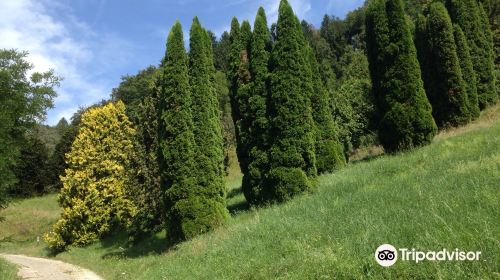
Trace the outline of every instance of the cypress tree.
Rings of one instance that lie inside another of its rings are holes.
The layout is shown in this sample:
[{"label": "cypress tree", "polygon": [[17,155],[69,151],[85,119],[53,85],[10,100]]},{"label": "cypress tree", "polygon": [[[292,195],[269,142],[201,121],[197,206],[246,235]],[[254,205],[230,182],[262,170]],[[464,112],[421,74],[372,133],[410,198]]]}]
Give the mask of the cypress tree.
[{"label": "cypress tree", "polygon": [[426,33],[425,37],[424,48],[426,48],[425,54],[420,56],[421,60],[425,61],[424,73],[426,72],[424,80],[427,96],[432,106],[432,113],[436,122],[439,127],[463,125],[470,120],[469,108],[466,86],[462,74],[457,54],[455,41],[454,39],[452,22],[445,7],[441,2],[436,2],[430,5],[428,18],[424,27],[419,27]]},{"label": "cypress tree", "polygon": [[487,20],[482,21],[480,8],[476,0],[447,0],[446,5],[453,21],[461,27],[468,42],[474,70],[477,76],[477,89],[479,108],[483,109],[490,105],[495,104],[498,98],[496,91],[494,73],[492,44],[490,42],[487,34],[490,29]]},{"label": "cypress tree", "polygon": [[312,71],[313,92],[311,100],[312,108],[312,113],[316,129],[316,137],[315,146],[316,164],[318,172],[319,173],[331,172],[345,165],[346,161],[343,149],[336,134],[334,121],[331,109],[329,105],[329,94],[322,80],[318,64],[313,51],[310,47],[306,46],[308,50],[309,61]]},{"label": "cypress tree", "polygon": [[472,119],[476,119],[480,113],[478,101],[477,90],[477,85],[476,74],[474,71],[469,47],[467,41],[463,32],[459,25],[454,24],[454,37],[457,50],[457,53],[462,73],[463,78],[465,82],[466,89],[468,98],[468,110]]},{"label": "cypress tree", "polygon": [[[204,213],[197,213],[196,205],[190,205],[190,201],[199,199],[200,194],[195,190],[200,187],[196,185],[195,144],[193,130],[193,124],[191,108],[191,96],[189,84],[187,57],[184,47],[183,34],[181,24],[177,21],[172,28],[167,39],[167,49],[163,67],[162,86],[158,109],[159,113],[158,127],[159,145],[158,161],[165,204],[167,235],[172,241],[182,240],[193,236],[199,232],[205,230],[206,225],[199,221],[204,217],[197,215]],[[199,214],[194,216],[190,216],[190,211]]]},{"label": "cypress tree", "polygon": [[250,78],[248,54],[248,46],[251,35],[251,28],[248,22],[244,22],[241,27],[237,19],[233,18],[231,25],[230,40],[230,70],[229,77],[231,81],[231,86],[230,95],[232,110],[232,116],[235,128],[236,144],[236,150],[241,170],[244,175],[247,171],[248,167],[248,125],[248,99],[249,89],[246,85],[250,82]]},{"label": "cypress tree", "polygon": [[190,32],[189,73],[189,83],[191,88],[192,98],[193,130],[195,138],[195,154],[197,183],[198,187],[196,191],[199,195],[189,200],[185,200],[185,205],[194,208],[197,219],[190,226],[190,236],[209,230],[224,223],[228,217],[228,213],[225,207],[224,161],[222,127],[218,112],[217,96],[214,85],[214,65],[211,46],[208,42],[208,34],[201,26],[196,16],[192,24]]},{"label": "cypress tree", "polygon": [[277,36],[275,45],[271,55],[270,64],[271,74],[269,108],[270,131],[269,138],[271,140],[269,152],[270,168],[264,186],[268,195],[266,200],[277,201],[284,201],[299,193],[309,190],[312,186],[310,179],[316,176],[316,165],[314,141],[314,124],[312,116],[311,98],[313,89],[311,71],[304,47],[305,43],[300,24],[287,0],[282,0],[279,7],[279,14],[277,26]]},{"label": "cypress tree", "polygon": [[[489,18],[486,12],[485,6],[479,1],[479,8],[481,23],[481,30],[484,30],[485,39],[487,46],[487,51],[490,57],[488,60],[488,68],[491,67],[492,71],[492,81],[488,84],[490,89],[497,95],[491,95],[492,104],[496,104],[498,101],[498,96],[500,93],[498,90],[498,73],[495,62],[497,58],[496,55],[493,28],[492,24],[490,24]],[[500,4],[497,2],[497,7]]]},{"label": "cypress tree", "polygon": [[369,4],[366,17],[367,37],[367,48],[370,65],[370,71],[380,113],[382,117],[379,127],[379,134],[380,140],[386,150],[390,152],[412,148],[430,143],[437,130],[431,111],[431,107],[426,97],[421,78],[420,68],[417,59],[416,50],[412,40],[411,32],[405,17],[401,0],[375,0]]},{"label": "cypress tree", "polygon": [[262,184],[268,165],[267,145],[268,141],[267,136],[269,123],[267,117],[268,81],[268,64],[270,55],[271,41],[271,36],[267,24],[267,20],[264,9],[260,6],[254,22],[254,29],[249,47],[251,60],[250,65],[251,82],[250,89],[251,93],[248,99],[247,115],[249,116],[248,137],[248,170],[244,174],[242,185],[243,192],[248,202],[252,204],[261,202],[265,196]]},{"label": "cypress tree", "polygon": [[239,48],[239,55],[237,58],[237,66],[235,74],[235,84],[233,100],[235,104],[234,105],[239,113],[239,118],[235,119],[235,129],[237,132],[236,138],[237,142],[237,153],[242,172],[247,173],[249,162],[250,139],[251,137],[250,127],[254,116],[250,115],[249,107],[248,103],[251,92],[251,81],[249,47],[252,35],[251,27],[248,21],[243,21],[237,42],[235,47]]}]

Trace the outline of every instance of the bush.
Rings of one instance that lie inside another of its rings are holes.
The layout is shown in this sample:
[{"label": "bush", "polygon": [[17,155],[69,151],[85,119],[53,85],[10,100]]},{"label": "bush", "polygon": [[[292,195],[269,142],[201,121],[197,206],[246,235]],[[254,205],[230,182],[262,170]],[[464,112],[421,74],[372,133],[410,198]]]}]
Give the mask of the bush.
[{"label": "bush", "polygon": [[273,186],[265,191],[269,197],[274,198],[275,201],[280,202],[286,201],[290,199],[294,196],[305,192],[312,189],[313,185],[312,185],[311,181],[303,170],[299,168],[287,167],[276,167],[278,168],[271,169],[267,175],[265,185],[268,186]]},{"label": "bush", "polygon": [[129,226],[136,210],[126,189],[132,179],[130,164],[134,154],[133,139],[136,133],[126,115],[124,104],[120,101],[115,104],[110,103],[100,108],[92,108],[83,114],[80,129],[67,157],[68,168],[61,179],[63,186],[57,200],[62,208],[61,219],[53,226],[53,230],[44,237],[50,248],[57,251],[63,250],[69,245],[74,244],[78,246],[86,245],[110,232],[116,225]]}]

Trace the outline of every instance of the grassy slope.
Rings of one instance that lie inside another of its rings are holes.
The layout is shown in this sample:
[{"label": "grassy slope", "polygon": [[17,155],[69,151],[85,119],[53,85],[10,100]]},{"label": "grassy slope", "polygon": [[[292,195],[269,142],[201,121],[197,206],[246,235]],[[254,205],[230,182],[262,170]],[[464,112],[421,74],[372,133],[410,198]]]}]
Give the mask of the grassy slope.
[{"label": "grassy slope", "polygon": [[[432,145],[400,155],[384,156],[368,161],[357,162],[337,173],[320,177],[318,192],[300,197],[286,204],[255,210],[244,211],[244,199],[237,189],[239,185],[235,176],[230,182],[230,209],[235,213],[228,227],[167,249],[161,233],[131,248],[125,248],[125,236],[116,236],[85,248],[74,248],[56,258],[87,267],[109,279],[264,279],[373,278],[495,278],[500,276],[500,185],[500,105],[485,113],[478,122],[467,127],[442,133],[436,139]],[[25,242],[0,242],[0,251],[36,255],[47,255],[43,245],[35,242],[35,238],[57,214],[54,196],[23,201],[10,207],[3,214],[8,217],[12,215],[22,224],[15,227],[13,219],[0,229],[0,241],[5,227],[10,234]],[[482,251],[482,260],[478,262],[424,262],[417,264],[399,261],[392,268],[381,268],[373,259],[374,250],[383,243],[423,250],[459,249]],[[40,222],[34,210],[45,214]],[[40,223],[32,231],[27,225]],[[17,230],[26,227],[23,232]]]}]

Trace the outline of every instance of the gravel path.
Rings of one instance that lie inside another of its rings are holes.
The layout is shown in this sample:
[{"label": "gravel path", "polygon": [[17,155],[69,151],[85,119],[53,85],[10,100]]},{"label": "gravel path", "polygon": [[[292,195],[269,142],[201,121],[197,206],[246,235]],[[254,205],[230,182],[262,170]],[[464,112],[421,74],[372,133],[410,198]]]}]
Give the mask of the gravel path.
[{"label": "gravel path", "polygon": [[19,255],[0,254],[0,256],[10,262],[19,266],[18,276],[23,279],[38,280],[102,280],[102,278],[90,271],[71,264],[65,263],[61,261],[42,258],[38,258]]}]

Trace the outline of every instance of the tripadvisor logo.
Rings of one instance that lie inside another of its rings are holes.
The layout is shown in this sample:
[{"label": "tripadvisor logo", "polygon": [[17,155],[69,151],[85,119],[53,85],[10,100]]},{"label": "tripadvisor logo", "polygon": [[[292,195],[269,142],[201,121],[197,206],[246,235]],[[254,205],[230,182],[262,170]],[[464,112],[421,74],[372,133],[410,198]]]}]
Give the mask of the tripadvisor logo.
[{"label": "tripadvisor logo", "polygon": [[443,249],[439,251],[419,251],[413,248],[411,250],[407,248],[401,248],[398,250],[393,246],[389,244],[383,244],[378,247],[375,252],[375,259],[380,266],[388,267],[394,265],[398,259],[398,254],[402,261],[412,261],[416,263],[423,261],[477,261],[480,259],[481,251],[462,251],[458,249],[452,250]]}]

